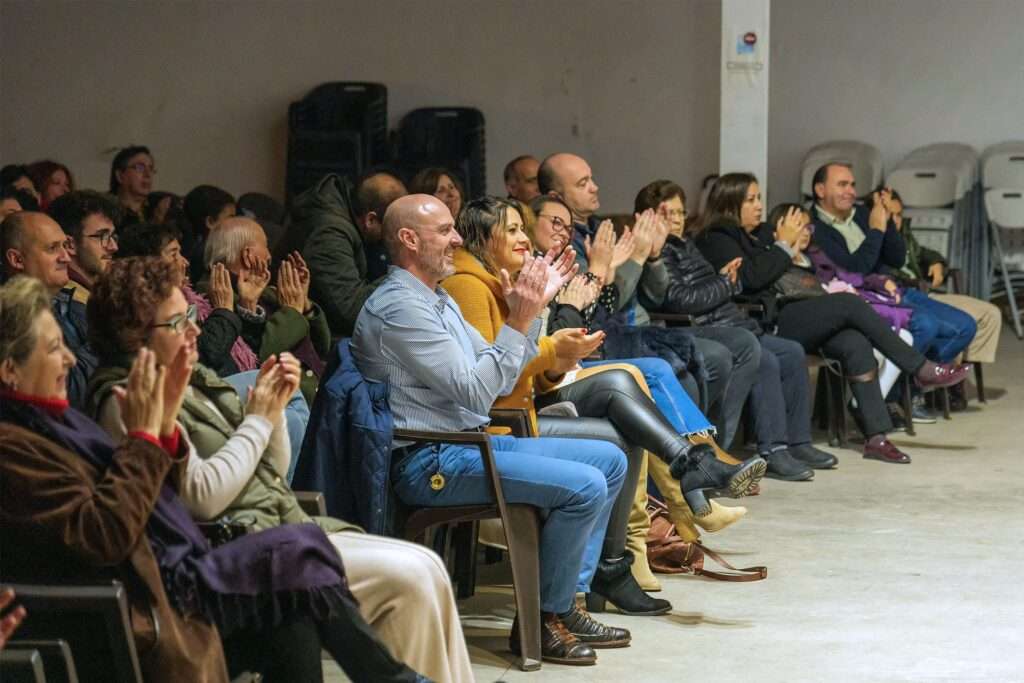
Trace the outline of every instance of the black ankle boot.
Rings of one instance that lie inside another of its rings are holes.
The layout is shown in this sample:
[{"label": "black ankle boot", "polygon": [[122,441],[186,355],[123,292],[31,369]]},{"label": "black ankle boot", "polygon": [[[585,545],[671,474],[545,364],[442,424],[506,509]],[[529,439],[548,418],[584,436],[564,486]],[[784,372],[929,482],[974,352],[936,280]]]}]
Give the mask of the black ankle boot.
[{"label": "black ankle boot", "polygon": [[586,595],[587,609],[592,612],[601,612],[605,610],[605,602],[611,602],[622,613],[635,616],[654,616],[666,613],[673,608],[668,601],[651,597],[642,590],[632,575],[630,567],[635,558],[627,551],[624,557],[615,561],[603,560],[599,562],[591,584],[591,592]]},{"label": "black ankle boot", "polygon": [[712,449],[705,444],[696,444],[687,453],[676,458],[670,465],[670,474],[679,481],[684,497],[694,515],[700,518],[711,513],[711,507],[708,499],[716,497],[742,497],[761,479],[767,467],[765,460],[759,457],[752,458],[739,465],[729,465],[717,459]]}]

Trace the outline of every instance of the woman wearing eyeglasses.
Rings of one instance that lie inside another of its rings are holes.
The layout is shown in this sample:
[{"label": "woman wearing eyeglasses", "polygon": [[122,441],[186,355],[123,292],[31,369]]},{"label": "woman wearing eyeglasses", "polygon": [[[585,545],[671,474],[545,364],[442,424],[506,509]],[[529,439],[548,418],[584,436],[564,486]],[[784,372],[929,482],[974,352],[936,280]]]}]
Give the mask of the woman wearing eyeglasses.
[{"label": "woman wearing eyeglasses", "polygon": [[[291,451],[282,411],[300,383],[300,362],[285,352],[264,361],[249,397],[239,397],[234,388],[206,367],[195,363],[178,418],[190,457],[177,492],[193,517],[202,521],[217,519],[245,526],[255,531],[315,523],[324,531],[345,564],[349,586],[358,601],[360,612],[394,655],[433,680],[472,681],[471,669],[448,576],[441,561],[431,551],[409,543],[365,534],[349,523],[326,517],[311,518],[303,512],[286,480]],[[141,344],[151,349],[158,363],[169,366],[182,353],[194,362],[197,356],[196,310],[178,290],[179,270],[173,263],[157,258],[118,259],[96,287],[90,300],[90,332],[106,351],[90,385],[90,407],[101,426],[117,438],[124,433],[124,416],[113,392],[124,382],[128,366]]]}]

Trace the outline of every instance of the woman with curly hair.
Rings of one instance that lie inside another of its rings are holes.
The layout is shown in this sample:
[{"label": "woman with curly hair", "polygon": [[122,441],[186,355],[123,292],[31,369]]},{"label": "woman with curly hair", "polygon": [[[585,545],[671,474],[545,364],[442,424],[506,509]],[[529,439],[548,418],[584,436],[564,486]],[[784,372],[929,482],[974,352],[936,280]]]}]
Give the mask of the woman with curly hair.
[{"label": "woman with curly hair", "polygon": [[297,388],[301,372],[298,361],[288,353],[270,356],[263,364],[246,401],[211,370],[195,362],[197,355],[196,309],[186,301],[178,286],[179,267],[164,260],[132,258],[116,261],[90,297],[89,313],[91,329],[105,350],[91,384],[90,406],[101,425],[116,437],[124,432],[123,413],[114,393],[125,377],[125,368],[144,343],[152,348],[158,362],[167,365],[183,354],[194,364],[178,418],[190,456],[178,493],[193,516],[203,521],[218,519],[251,527],[253,531],[314,525],[326,532],[335,552],[343,556],[349,584],[366,619],[394,655],[435,680],[471,680],[471,671],[449,581],[440,559],[430,551],[413,544],[370,536],[344,521],[323,517],[311,518],[303,512],[286,480],[291,450],[283,418],[284,406]]},{"label": "woman with curly hair", "polygon": [[[192,459],[177,420],[191,371],[191,358],[184,347],[166,364],[150,346],[165,345],[173,327],[166,304],[149,313],[148,334],[131,336],[140,344],[124,380],[113,392],[123,419],[123,436],[114,440],[89,418],[68,406],[65,377],[75,358],[63,343],[47,292],[37,280],[18,276],[0,288],[0,453],[0,544],[0,568],[6,580],[38,582],[87,581],[115,576],[125,584],[141,669],[146,681],[224,682],[246,670],[264,673],[267,681],[322,681],[321,645],[357,680],[415,681],[416,674],[392,658],[362,619],[346,583],[345,571],[326,536],[314,525],[294,525],[251,534],[212,549],[178,495]],[[174,293],[168,265],[154,259],[146,263],[125,265],[133,285],[156,278],[155,291]],[[283,373],[251,400],[262,403],[270,413],[289,384]]]}]

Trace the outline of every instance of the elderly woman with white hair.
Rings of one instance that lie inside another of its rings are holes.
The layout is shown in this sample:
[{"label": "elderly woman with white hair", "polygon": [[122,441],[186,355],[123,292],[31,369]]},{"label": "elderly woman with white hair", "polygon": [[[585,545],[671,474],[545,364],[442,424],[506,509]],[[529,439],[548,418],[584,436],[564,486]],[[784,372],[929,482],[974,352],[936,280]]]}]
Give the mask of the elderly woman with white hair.
[{"label": "elderly woman with white hair", "polygon": [[245,217],[227,218],[207,239],[204,258],[211,279],[198,283],[197,289],[204,292],[232,285],[231,290],[237,293],[235,309],[242,321],[241,336],[261,361],[277,353],[290,352],[300,360],[303,369],[301,387],[304,397],[311,404],[325,365],[322,358],[329,351],[331,339],[328,324],[324,312],[309,296],[310,274],[305,262],[297,252],[290,255],[279,265],[275,286],[269,286],[271,257],[264,231],[256,221]]}]

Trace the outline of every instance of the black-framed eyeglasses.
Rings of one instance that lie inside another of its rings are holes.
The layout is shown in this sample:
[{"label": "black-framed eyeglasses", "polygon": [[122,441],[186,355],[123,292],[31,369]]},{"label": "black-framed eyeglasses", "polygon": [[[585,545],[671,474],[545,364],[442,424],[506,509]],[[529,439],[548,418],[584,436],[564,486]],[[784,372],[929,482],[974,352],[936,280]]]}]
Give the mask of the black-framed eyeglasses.
[{"label": "black-framed eyeglasses", "polygon": [[85,235],[85,237],[98,240],[103,248],[108,248],[112,242],[117,245],[118,237],[115,231],[111,230],[103,230],[91,235]]},{"label": "black-framed eyeglasses", "polygon": [[554,228],[561,230],[569,231],[571,226],[565,221],[558,216],[547,214],[542,214],[542,213],[537,216],[546,218],[550,221]]},{"label": "black-framed eyeglasses", "polygon": [[175,334],[180,334],[184,332],[188,324],[196,324],[198,319],[198,311],[195,304],[190,304],[185,313],[177,315],[165,322],[151,325],[152,328],[168,327]]},{"label": "black-framed eyeglasses", "polygon": [[148,174],[154,175],[157,173],[155,166],[149,165],[142,162],[138,162],[136,163],[128,165],[124,168],[133,170],[141,174],[150,173]]}]

